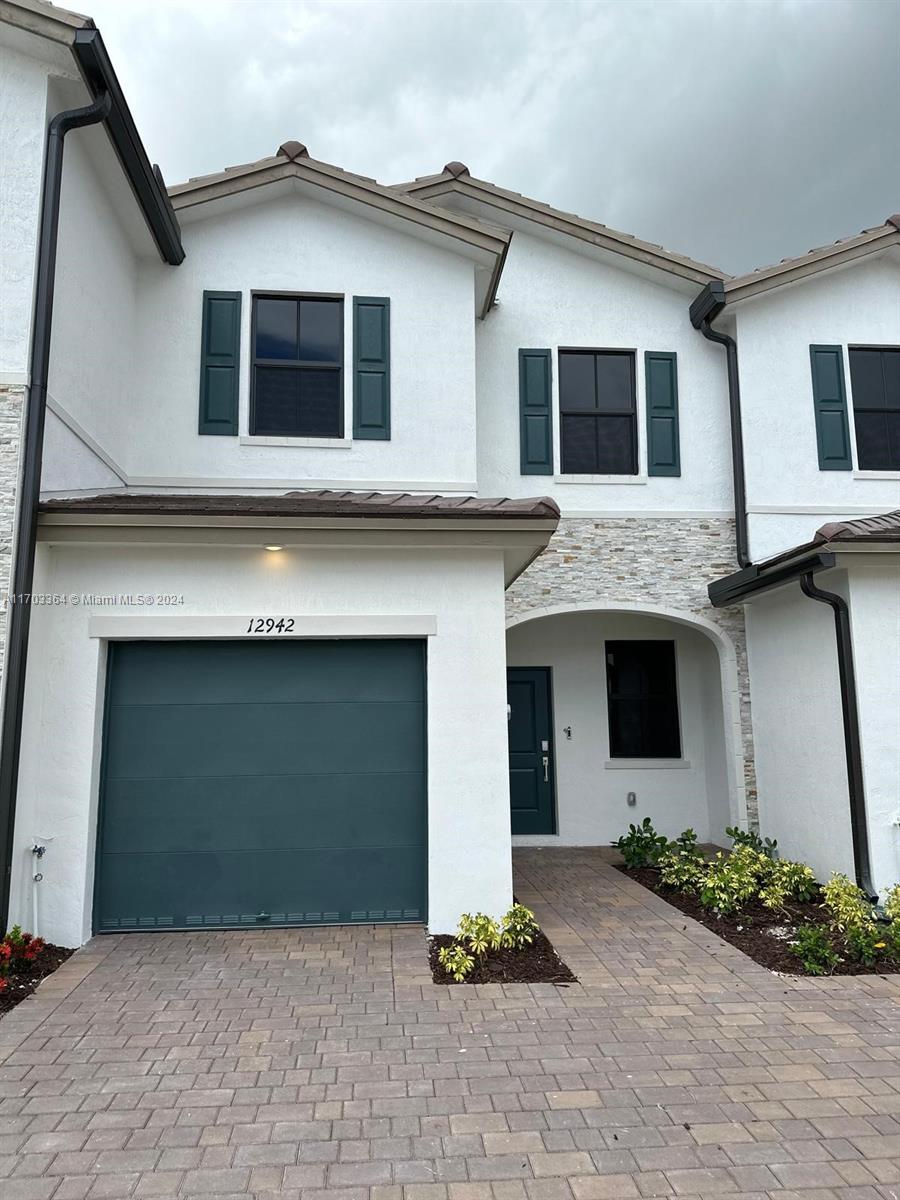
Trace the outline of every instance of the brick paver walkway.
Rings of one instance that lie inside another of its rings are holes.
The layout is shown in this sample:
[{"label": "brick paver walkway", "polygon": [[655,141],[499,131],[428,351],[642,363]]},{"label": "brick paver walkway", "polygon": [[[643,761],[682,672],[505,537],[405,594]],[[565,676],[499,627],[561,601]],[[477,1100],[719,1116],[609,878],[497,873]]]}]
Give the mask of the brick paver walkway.
[{"label": "brick paver walkway", "polygon": [[97,938],[0,1024],[0,1195],[3,1199],[156,1196],[275,1196],[327,1200],[603,1200],[607,1197],[779,1197],[783,1200],[899,1200],[900,1184],[900,977],[800,981],[773,976],[608,866],[601,851],[516,851],[517,897],[531,906],[581,982],[578,986],[434,987],[425,969],[423,931],[410,927],[133,935]]}]

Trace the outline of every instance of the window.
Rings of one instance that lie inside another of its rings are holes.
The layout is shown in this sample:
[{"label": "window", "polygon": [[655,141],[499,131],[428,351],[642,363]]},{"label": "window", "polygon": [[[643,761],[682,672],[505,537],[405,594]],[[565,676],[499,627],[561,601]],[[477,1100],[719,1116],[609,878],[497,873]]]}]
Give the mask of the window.
[{"label": "window", "polygon": [[611,758],[680,758],[681,753],[676,680],[675,646],[673,641],[606,641],[606,659],[610,750]]},{"label": "window", "polygon": [[633,475],[637,473],[637,450],[634,354],[629,352],[609,351],[559,350],[559,369],[561,469],[564,474],[614,474]]},{"label": "window", "polygon": [[849,354],[858,468],[864,470],[900,470],[900,348],[849,348]]},{"label": "window", "polygon": [[252,367],[250,433],[256,435],[319,437],[343,437],[343,303],[340,299],[256,295],[253,300],[252,331],[253,358]]}]

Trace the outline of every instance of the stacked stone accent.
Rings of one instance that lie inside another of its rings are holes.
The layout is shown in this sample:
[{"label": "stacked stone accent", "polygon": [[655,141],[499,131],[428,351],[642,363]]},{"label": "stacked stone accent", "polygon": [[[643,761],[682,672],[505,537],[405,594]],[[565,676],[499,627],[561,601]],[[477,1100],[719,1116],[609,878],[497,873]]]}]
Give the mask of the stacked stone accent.
[{"label": "stacked stone accent", "polygon": [[733,518],[563,518],[548,547],[507,592],[507,616],[512,617],[533,610],[568,604],[595,604],[602,609],[604,601],[626,602],[651,609],[662,607],[710,621],[726,633],[735,647],[739,686],[739,699],[748,817],[752,828],[758,826],[758,814],[743,608],[716,609],[710,605],[707,590],[709,582],[737,570]]},{"label": "stacked stone accent", "polygon": [[13,540],[15,527],[16,501],[18,482],[22,416],[25,390],[23,386],[0,386],[0,672],[5,658],[7,618],[6,598],[9,588]]}]

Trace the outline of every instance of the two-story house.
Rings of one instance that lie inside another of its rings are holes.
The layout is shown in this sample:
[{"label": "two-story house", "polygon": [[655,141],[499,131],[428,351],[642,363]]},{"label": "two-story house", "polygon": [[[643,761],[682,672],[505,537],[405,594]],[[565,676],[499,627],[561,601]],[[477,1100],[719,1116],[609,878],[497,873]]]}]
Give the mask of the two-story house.
[{"label": "two-story house", "polygon": [[[8,617],[0,786],[10,916],[65,944],[132,929],[419,921],[442,933],[466,910],[502,911],[511,900],[511,844],[604,845],[645,814],[670,835],[692,825],[702,839],[721,843],[726,825],[757,825],[823,873],[856,867],[880,889],[900,877],[897,830],[900,615],[896,590],[898,521],[854,524],[897,507],[900,488],[900,231],[894,224],[742,279],[474,178],[460,162],[411,183],[383,184],[320,161],[295,140],[265,158],[167,189],[147,158],[98,32],[88,20],[35,0],[0,0],[4,178],[4,262],[1,388],[8,413],[5,521],[18,517]],[[837,590],[849,604],[850,635],[840,640],[828,606],[800,588]]]}]

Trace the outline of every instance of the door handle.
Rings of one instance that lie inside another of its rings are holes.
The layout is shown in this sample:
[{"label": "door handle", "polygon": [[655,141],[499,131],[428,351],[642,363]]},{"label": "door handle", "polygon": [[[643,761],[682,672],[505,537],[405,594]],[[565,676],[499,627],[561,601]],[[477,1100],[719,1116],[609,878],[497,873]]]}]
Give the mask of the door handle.
[{"label": "door handle", "polygon": [[549,783],[549,755],[544,754],[542,758],[543,772],[543,779],[545,783]]}]

